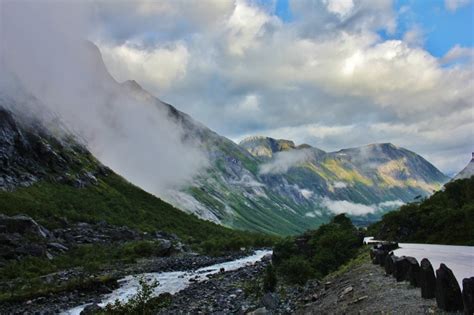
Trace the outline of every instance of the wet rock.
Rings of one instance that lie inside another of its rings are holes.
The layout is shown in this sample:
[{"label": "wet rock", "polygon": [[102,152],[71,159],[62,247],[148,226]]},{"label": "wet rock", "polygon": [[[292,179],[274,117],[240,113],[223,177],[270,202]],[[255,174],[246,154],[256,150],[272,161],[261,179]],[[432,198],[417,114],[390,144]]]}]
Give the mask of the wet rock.
[{"label": "wet rock", "polygon": [[470,315],[474,314],[474,277],[470,277],[472,278],[465,278],[462,283],[463,287],[462,293],[464,308],[464,314],[466,315]]},{"label": "wet rock", "polygon": [[459,311],[463,311],[463,303],[462,294],[456,279],[452,271],[445,264],[441,264],[439,269],[436,270],[436,299],[438,307],[443,310],[450,312]]},{"label": "wet rock", "polygon": [[434,273],[433,267],[428,259],[425,258],[421,260],[420,267],[420,274],[419,278],[420,280],[421,294],[422,298],[430,299],[435,297],[436,287],[436,279]]},{"label": "wet rock", "polygon": [[419,287],[420,286],[419,282],[420,271],[420,267],[416,258],[412,257],[406,257],[406,259],[408,263],[408,269],[406,277],[406,280],[410,282],[411,285],[415,287]]},{"label": "wet rock", "polygon": [[279,303],[279,298],[277,294],[275,293],[266,293],[262,298],[262,304],[268,309],[272,310],[277,308]]}]

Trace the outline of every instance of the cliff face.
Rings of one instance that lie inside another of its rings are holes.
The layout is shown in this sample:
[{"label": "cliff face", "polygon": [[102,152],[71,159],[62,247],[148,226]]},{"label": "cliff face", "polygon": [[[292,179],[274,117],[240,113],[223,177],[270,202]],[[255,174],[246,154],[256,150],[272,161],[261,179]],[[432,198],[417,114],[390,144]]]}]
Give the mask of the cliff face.
[{"label": "cliff face", "polygon": [[27,187],[42,179],[73,185],[79,187],[96,182],[96,175],[108,173],[107,168],[102,165],[78,142],[72,136],[56,137],[52,136],[50,131],[43,127],[40,122],[26,118],[20,118],[0,106],[0,190],[12,190],[17,187]]}]

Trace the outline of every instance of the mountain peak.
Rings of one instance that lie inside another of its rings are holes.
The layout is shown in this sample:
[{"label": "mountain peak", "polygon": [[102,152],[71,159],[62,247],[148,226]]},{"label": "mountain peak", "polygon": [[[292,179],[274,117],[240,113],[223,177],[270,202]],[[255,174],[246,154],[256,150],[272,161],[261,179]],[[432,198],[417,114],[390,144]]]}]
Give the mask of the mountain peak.
[{"label": "mountain peak", "polygon": [[468,163],[466,167],[457,174],[452,180],[454,181],[454,180],[470,178],[470,177],[474,176],[474,153],[473,151],[472,156],[470,162]]},{"label": "mountain peak", "polygon": [[250,153],[255,156],[264,157],[272,157],[274,153],[284,151],[292,150],[297,148],[294,142],[290,140],[282,139],[275,139],[270,137],[262,136],[250,136],[240,141],[239,145],[244,148]]}]

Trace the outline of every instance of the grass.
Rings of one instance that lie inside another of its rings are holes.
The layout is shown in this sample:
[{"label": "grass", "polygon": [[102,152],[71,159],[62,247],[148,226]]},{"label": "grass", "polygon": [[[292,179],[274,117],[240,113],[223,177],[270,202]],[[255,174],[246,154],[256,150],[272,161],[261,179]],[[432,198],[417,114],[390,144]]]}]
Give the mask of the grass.
[{"label": "grass", "polygon": [[[158,230],[176,234],[185,242],[189,244],[196,250],[203,250],[202,244],[213,241],[216,246],[222,246],[221,250],[232,250],[239,249],[229,245],[237,238],[242,246],[251,247],[255,245],[262,246],[270,246],[276,238],[256,233],[232,230],[208,221],[202,220],[191,214],[184,213],[169,204],[131,184],[116,174],[112,174],[106,177],[100,177],[98,185],[90,185],[84,188],[78,189],[68,185],[43,181],[26,188],[20,188],[12,192],[0,192],[0,206],[1,212],[8,215],[23,214],[29,215],[48,228],[54,228],[60,226],[64,218],[71,222],[87,222],[91,223],[105,221],[112,224],[149,232]],[[220,248],[213,248],[214,252],[219,252]],[[217,240],[226,240],[221,242]]]}]

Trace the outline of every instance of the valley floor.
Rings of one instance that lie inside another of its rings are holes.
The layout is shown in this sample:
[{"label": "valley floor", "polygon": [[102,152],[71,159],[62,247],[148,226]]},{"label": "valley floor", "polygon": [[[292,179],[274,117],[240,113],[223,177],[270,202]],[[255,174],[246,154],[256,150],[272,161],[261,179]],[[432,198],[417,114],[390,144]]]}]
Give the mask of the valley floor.
[{"label": "valley floor", "polygon": [[408,282],[397,282],[392,276],[386,276],[383,268],[370,262],[367,252],[364,252],[352,262],[326,278],[322,282],[310,281],[303,287],[280,285],[276,293],[263,295],[258,289],[259,279],[269,261],[265,260],[254,265],[237,270],[216,275],[207,281],[193,284],[173,297],[171,305],[159,312],[163,314],[189,313],[196,314],[311,314],[447,314],[438,309],[434,299],[427,300],[421,298],[420,290],[410,286]]}]

